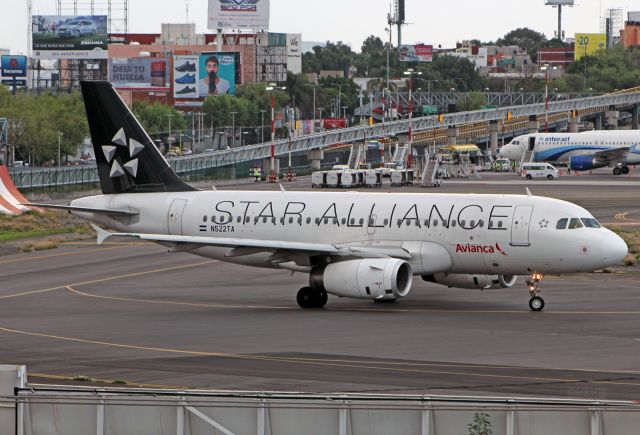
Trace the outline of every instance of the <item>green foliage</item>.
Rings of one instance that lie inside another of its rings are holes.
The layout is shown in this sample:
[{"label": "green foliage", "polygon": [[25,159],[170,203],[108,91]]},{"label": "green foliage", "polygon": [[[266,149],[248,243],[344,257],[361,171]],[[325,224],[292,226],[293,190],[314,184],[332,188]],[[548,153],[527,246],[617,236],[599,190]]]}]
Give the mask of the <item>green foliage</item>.
[{"label": "green foliage", "polygon": [[634,87],[640,85],[640,47],[626,49],[620,46],[600,51],[591,56],[585,56],[571,65],[567,71],[567,82],[572,84],[572,89],[579,90],[592,88],[595,92],[609,92],[614,90]]},{"label": "green foliage", "polygon": [[462,111],[467,111],[478,110],[482,108],[486,104],[485,97],[483,93],[478,91],[474,91],[469,93],[468,98],[458,105],[458,109]]},{"label": "green foliage", "polygon": [[136,117],[148,133],[152,134],[169,131],[169,122],[171,122],[171,131],[177,131],[186,128],[186,122],[181,113],[171,107],[157,103],[149,104],[142,102],[134,102],[132,109]]},{"label": "green foliage", "polygon": [[11,126],[9,130],[9,142],[16,145],[17,154],[25,160],[32,159],[36,164],[52,160],[57,160],[58,150],[58,132],[63,133],[60,137],[62,159],[66,155],[75,155],[78,146],[88,134],[88,128],[83,103],[79,93],[61,94],[57,96],[49,95],[34,97],[21,93],[14,97],[4,89],[0,89],[0,113],[5,117],[9,118]]},{"label": "green foliage", "polygon": [[490,417],[487,413],[481,412],[474,414],[473,421],[467,425],[468,427],[468,435],[492,435],[492,425],[490,421]]},{"label": "green foliage", "polygon": [[540,47],[546,46],[548,41],[545,35],[528,28],[518,28],[506,34],[503,38],[499,38],[496,42],[497,45],[515,45],[524,49],[525,49],[533,61],[537,58],[537,52]]},{"label": "green foliage", "polygon": [[227,95],[221,96],[212,96],[207,98],[203,105],[203,111],[206,115],[205,120],[206,125],[211,125],[215,128],[223,127],[232,125],[232,116],[231,112],[236,112],[235,121],[235,126],[248,125],[255,125],[259,112],[258,107],[255,102],[245,98],[239,97],[234,97]]},{"label": "green foliage", "polygon": [[336,43],[327,42],[325,47],[315,46],[312,53],[311,52],[303,54],[303,71],[308,72],[318,72],[322,70],[343,71],[346,76],[351,65],[352,65],[356,55],[349,46],[340,41]]}]

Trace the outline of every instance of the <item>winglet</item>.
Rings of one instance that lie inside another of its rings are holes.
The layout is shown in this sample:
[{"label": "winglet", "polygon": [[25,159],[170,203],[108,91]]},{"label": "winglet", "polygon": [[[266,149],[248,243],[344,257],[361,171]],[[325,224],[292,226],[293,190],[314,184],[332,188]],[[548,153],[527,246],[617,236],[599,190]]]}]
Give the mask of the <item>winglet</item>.
[{"label": "winglet", "polygon": [[531,192],[527,186],[526,188],[526,192],[528,197],[532,197],[533,196]]},{"label": "winglet", "polygon": [[96,231],[97,235],[97,244],[100,245],[107,239],[112,236],[112,233],[101,228],[93,224],[92,223],[92,228]]}]

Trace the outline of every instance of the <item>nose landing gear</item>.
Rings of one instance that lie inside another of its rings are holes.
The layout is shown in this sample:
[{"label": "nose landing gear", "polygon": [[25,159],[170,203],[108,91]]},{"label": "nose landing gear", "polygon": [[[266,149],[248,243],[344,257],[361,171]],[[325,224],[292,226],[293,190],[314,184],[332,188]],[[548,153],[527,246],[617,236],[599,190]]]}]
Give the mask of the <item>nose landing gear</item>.
[{"label": "nose landing gear", "polygon": [[532,311],[542,311],[545,305],[544,299],[538,295],[539,289],[539,285],[544,277],[543,274],[535,273],[526,280],[530,295],[529,306]]}]

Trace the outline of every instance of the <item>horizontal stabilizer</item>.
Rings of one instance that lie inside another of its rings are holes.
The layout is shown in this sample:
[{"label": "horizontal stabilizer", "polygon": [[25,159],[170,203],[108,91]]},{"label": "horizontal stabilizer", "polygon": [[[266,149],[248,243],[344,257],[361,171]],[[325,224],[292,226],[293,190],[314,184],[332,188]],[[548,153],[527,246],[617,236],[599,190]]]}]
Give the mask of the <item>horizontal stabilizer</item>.
[{"label": "horizontal stabilizer", "polygon": [[30,203],[28,204],[22,204],[24,205],[33,206],[41,208],[57,209],[61,210],[65,210],[71,212],[75,211],[76,212],[89,213],[102,214],[110,216],[135,216],[140,213],[136,211],[127,210],[123,209],[103,209],[86,207],[70,206],[61,205],[53,204],[42,204]]}]

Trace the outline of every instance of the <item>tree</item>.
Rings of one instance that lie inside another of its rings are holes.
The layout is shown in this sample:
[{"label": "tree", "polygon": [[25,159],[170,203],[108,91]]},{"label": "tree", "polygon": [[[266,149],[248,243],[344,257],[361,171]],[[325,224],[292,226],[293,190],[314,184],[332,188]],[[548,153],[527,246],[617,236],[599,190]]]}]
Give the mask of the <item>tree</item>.
[{"label": "tree", "polygon": [[473,91],[468,94],[468,98],[459,104],[458,107],[460,111],[467,111],[478,110],[482,108],[486,104],[484,94],[478,91]]},{"label": "tree", "polygon": [[169,132],[169,124],[171,121],[171,131],[177,131],[186,128],[186,121],[180,113],[172,107],[157,103],[151,104],[140,102],[134,102],[133,107],[133,111],[135,115],[147,132],[151,134]]},{"label": "tree", "polygon": [[490,421],[490,417],[487,413],[481,412],[479,413],[475,413],[473,419],[472,423],[468,423],[468,435],[492,435],[492,425]]},{"label": "tree", "polygon": [[325,47],[316,46],[312,48],[313,52],[304,53],[302,60],[303,66],[303,71],[319,73],[321,70],[342,71],[346,76],[350,67],[354,62],[356,56],[349,46],[339,41],[335,44],[328,41]]},{"label": "tree", "polygon": [[515,45],[526,50],[532,59],[536,59],[538,49],[544,45],[548,41],[545,35],[528,28],[518,28],[506,34],[503,38],[499,38],[496,42],[497,45],[504,45],[502,46]]}]

